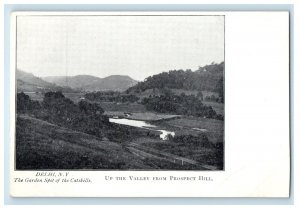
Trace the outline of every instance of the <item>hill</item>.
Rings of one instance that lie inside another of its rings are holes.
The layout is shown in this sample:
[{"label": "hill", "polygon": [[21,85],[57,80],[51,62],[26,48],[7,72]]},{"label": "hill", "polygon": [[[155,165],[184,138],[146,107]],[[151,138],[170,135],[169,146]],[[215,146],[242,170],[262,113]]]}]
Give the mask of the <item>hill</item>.
[{"label": "hill", "polygon": [[54,91],[73,92],[73,91],[71,88],[67,87],[62,87],[46,81],[40,78],[33,75],[33,74],[22,71],[17,69],[16,71],[17,91],[19,92],[23,91],[24,92],[41,92]]},{"label": "hill", "polygon": [[87,75],[79,75],[75,76],[51,76],[43,77],[42,79],[48,82],[54,83],[54,84],[62,86],[68,86],[75,89],[81,89],[85,87],[87,85],[92,85],[102,80],[101,78],[93,76]]},{"label": "hill", "polygon": [[192,91],[207,91],[214,92],[218,93],[221,98],[223,95],[223,86],[224,66],[224,62],[218,64],[213,63],[203,67],[199,67],[199,69],[195,71],[187,70],[173,70],[148,77],[142,82],[140,82],[136,85],[128,89],[127,93],[138,93],[145,92],[150,89],[155,89],[159,91],[166,89]]},{"label": "hill", "polygon": [[84,89],[88,90],[89,91],[106,91],[110,90],[115,91],[124,91],[130,87],[135,86],[133,85],[137,84],[137,81],[128,76],[118,75],[113,75],[104,78],[101,80],[95,83],[90,84],[85,86]]},{"label": "hill", "polygon": [[[144,168],[149,168],[140,160],[136,158],[119,144],[114,142],[104,140],[100,138],[84,133],[61,127],[51,123],[25,115],[18,115],[16,127],[16,154],[16,168],[21,170],[36,169],[121,169]],[[116,155],[113,153],[119,153]]]},{"label": "hill", "polygon": [[54,76],[44,77],[43,79],[46,81],[54,83],[58,85],[61,85],[70,87],[75,89],[79,89],[85,91],[106,91],[110,90],[115,91],[123,91],[136,84],[137,82],[128,76],[118,75],[114,75],[103,78],[87,75],[78,75],[76,76]]}]

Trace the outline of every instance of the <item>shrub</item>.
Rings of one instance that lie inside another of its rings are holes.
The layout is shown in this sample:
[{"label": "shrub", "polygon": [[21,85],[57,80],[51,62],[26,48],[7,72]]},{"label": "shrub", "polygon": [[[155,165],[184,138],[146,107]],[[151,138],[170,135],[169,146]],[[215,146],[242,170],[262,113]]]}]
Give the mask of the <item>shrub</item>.
[{"label": "shrub", "polygon": [[31,100],[29,96],[22,92],[17,94],[17,113],[32,113],[41,109],[41,106],[39,102]]},{"label": "shrub", "polygon": [[181,144],[179,143],[184,144],[189,146],[193,146],[210,147],[214,145],[209,141],[207,135],[203,133],[201,133],[196,136],[192,135],[177,135],[169,139],[172,141]]},{"label": "shrub", "polygon": [[164,113],[169,113],[183,115],[190,115],[200,117],[204,117],[217,119],[221,119],[213,109],[211,106],[207,106],[202,103],[201,100],[193,95],[187,95],[183,94],[179,95],[168,94],[168,95],[153,96],[151,97],[145,98],[142,100],[142,104],[145,105],[148,110],[153,110],[157,112]]}]

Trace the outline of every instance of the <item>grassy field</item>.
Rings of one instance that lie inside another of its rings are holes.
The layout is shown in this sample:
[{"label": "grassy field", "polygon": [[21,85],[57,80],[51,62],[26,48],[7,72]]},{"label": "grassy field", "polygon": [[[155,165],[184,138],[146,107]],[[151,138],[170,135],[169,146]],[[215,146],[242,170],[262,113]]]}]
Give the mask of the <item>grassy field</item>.
[{"label": "grassy field", "polygon": [[41,101],[42,101],[44,97],[44,93],[38,92],[24,92],[25,94],[29,96],[32,100]]},{"label": "grassy field", "polygon": [[208,96],[212,96],[212,95],[216,97],[220,96],[217,94],[219,93],[208,91],[202,91],[203,97],[204,98]]},{"label": "grassy field", "polygon": [[152,168],[134,156],[123,148],[120,144],[108,141],[108,139],[103,140],[91,135],[60,127],[50,123],[24,115],[17,116],[16,137],[16,163],[16,169],[100,169],[113,169]]},{"label": "grassy field", "polygon": [[163,153],[169,153],[178,156],[184,157],[197,162],[197,164],[195,165],[183,163],[184,166],[178,167],[176,168],[181,169],[193,169],[206,170],[202,167],[206,167],[213,170],[218,169],[218,170],[223,169],[223,148],[221,147],[218,148],[213,146],[203,147],[187,146],[189,145],[179,143],[175,143],[171,141],[165,141],[156,139],[152,139],[147,137],[140,137],[133,142],[144,147],[152,148],[158,150]]},{"label": "grassy field", "polygon": [[[148,89],[142,92],[137,94],[140,97],[149,97],[151,95],[160,95],[164,94],[162,90],[158,89]],[[200,92],[197,90],[193,90],[175,89],[168,89],[174,94],[179,95],[183,93],[186,95],[195,95],[195,96]],[[203,95],[203,97],[215,95],[213,96],[218,97],[218,93],[209,91],[201,91]]]},{"label": "grassy field", "polygon": [[[197,147],[184,144],[180,144],[169,141],[162,141],[156,136],[146,131],[136,128],[127,129],[136,137],[131,138],[126,141],[115,141],[115,139],[105,137],[101,139],[91,135],[57,126],[48,122],[25,115],[18,115],[17,119],[16,134],[16,167],[18,170],[37,169],[47,170],[48,169],[97,169],[144,170],[162,169],[167,170],[185,170],[189,169],[204,170],[209,166],[213,169],[222,169],[222,158],[220,150],[214,146],[210,147]],[[197,161],[197,164],[181,163],[176,159],[182,157]]]},{"label": "grassy field", "polygon": [[[143,98],[144,97],[149,97],[151,95],[155,95],[157,96],[162,95],[164,94],[163,90],[159,89],[148,89],[140,93],[137,93],[138,96]],[[194,95],[196,96],[198,92],[199,91],[193,90],[176,89],[168,89],[174,94],[179,95],[183,93],[187,95]]]},{"label": "grassy field", "polygon": [[[161,114],[150,112],[130,112],[130,115],[126,117],[127,119],[145,121],[154,121],[167,120],[182,117],[179,115]],[[125,116],[124,112],[118,111],[105,111],[105,114],[110,117],[117,116],[121,118]]]},{"label": "grassy field", "polygon": [[209,140],[213,143],[223,142],[224,134],[224,122],[219,120],[205,118],[189,117],[185,116],[183,117],[161,122],[158,124],[162,127],[164,127],[172,131],[175,131],[175,134],[184,135],[191,134],[196,135],[201,132],[206,134]]},{"label": "grassy field", "polygon": [[158,126],[159,129],[163,129],[175,132],[176,136],[181,135],[192,135],[197,136],[200,134],[204,134],[207,136],[209,143],[205,146],[200,146],[202,145],[195,146],[192,144],[176,143],[171,140],[160,140],[157,136],[156,138],[144,136],[138,137],[131,141],[142,146],[156,149],[161,152],[170,153],[179,156],[188,158],[194,160],[198,162],[197,166],[191,165],[186,165],[180,169],[196,169],[203,170],[198,167],[209,167],[214,170],[214,169],[223,170],[223,153],[224,131],[224,125],[223,121],[212,119],[192,117],[183,116],[182,118],[177,118],[173,119],[154,122],[153,123]]},{"label": "grassy field", "polygon": [[121,112],[132,112],[139,113],[147,111],[144,105],[136,103],[125,103],[107,102],[96,102],[106,111],[110,111],[110,112],[114,111]]},{"label": "grassy field", "polygon": [[[65,97],[66,97],[72,100],[72,101],[76,103],[81,100],[79,99],[84,96],[85,93],[63,93]],[[44,97],[44,93],[38,92],[23,92],[26,94],[33,100],[42,101]]]},{"label": "grassy field", "polygon": [[217,112],[215,113],[220,114],[224,116],[224,103],[220,103],[207,101],[203,101],[203,105],[204,104],[208,106],[210,106]]}]

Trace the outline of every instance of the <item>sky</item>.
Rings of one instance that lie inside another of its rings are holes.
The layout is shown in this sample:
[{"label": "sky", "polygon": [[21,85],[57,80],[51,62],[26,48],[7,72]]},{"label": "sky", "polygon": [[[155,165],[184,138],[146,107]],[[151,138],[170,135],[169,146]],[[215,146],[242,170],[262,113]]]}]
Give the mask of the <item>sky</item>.
[{"label": "sky", "polygon": [[224,61],[224,16],[18,16],[17,23],[17,68],[40,77],[53,76],[94,75],[102,78],[111,75],[127,75],[137,80],[143,81],[146,77],[166,71],[177,69],[190,69],[195,70],[199,67],[213,62],[218,63]]}]

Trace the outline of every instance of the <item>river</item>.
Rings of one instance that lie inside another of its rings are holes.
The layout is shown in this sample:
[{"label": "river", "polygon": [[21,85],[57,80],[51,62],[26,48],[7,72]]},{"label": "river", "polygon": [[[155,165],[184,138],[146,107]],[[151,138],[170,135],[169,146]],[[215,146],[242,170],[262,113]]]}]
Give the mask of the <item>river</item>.
[{"label": "river", "polygon": [[156,129],[158,127],[156,126],[151,124],[144,121],[136,120],[131,120],[124,118],[109,118],[109,122],[114,123],[125,125],[142,128],[152,130],[161,132],[160,137],[163,140],[168,140],[168,135],[175,136],[175,132],[173,132],[165,130],[160,130]]}]

